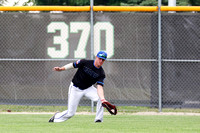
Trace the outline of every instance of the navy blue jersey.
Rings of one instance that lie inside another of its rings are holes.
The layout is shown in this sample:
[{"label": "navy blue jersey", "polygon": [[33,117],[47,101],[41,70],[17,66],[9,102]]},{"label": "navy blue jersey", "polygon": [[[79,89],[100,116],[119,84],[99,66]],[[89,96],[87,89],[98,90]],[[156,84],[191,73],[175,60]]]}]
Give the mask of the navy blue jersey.
[{"label": "navy blue jersey", "polygon": [[74,84],[74,86],[78,87],[83,90],[84,89],[85,89],[95,84],[96,83],[102,86],[104,85],[105,74],[103,69],[102,67],[98,68],[94,65],[94,60],[87,60],[83,59],[78,61],[77,61],[73,63],[74,68],[78,68],[78,69],[72,80],[72,81]]}]

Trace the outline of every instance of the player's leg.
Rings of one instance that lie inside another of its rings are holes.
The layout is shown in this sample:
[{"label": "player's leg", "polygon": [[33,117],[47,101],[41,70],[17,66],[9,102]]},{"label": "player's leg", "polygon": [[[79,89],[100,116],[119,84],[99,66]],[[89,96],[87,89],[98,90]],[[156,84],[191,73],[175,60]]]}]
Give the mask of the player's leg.
[{"label": "player's leg", "polygon": [[73,86],[73,84],[71,84],[69,88],[68,97],[68,110],[66,110],[60,113],[57,113],[55,116],[54,122],[62,122],[67,120],[74,116],[76,112],[79,102],[83,95],[84,94],[82,90],[78,89],[78,88]]},{"label": "player's leg", "polygon": [[89,88],[85,90],[85,96],[92,100],[92,101],[97,102],[96,110],[96,114],[95,121],[100,120],[102,123],[103,119],[103,115],[104,107],[103,109],[101,101],[97,93],[97,89],[93,86],[89,87]]},{"label": "player's leg", "polygon": [[100,120],[100,122],[103,122],[103,116],[104,108],[103,108],[101,100],[100,99],[97,101],[96,112],[95,122],[98,120]]}]

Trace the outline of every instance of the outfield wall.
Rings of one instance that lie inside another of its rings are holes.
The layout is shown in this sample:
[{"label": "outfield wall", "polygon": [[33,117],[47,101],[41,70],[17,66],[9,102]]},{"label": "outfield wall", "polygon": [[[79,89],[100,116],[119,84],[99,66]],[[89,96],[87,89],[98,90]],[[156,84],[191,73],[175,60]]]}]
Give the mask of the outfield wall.
[{"label": "outfield wall", "polygon": [[[86,11],[81,12],[47,13],[49,12],[33,13],[4,12],[0,14],[0,27],[1,31],[0,36],[0,62],[1,79],[0,82],[0,104],[44,105],[67,105],[67,97],[68,87],[73,76],[76,70],[67,71],[60,73],[51,71],[54,66],[62,66],[66,64],[83,58],[94,59],[97,51],[104,50],[108,53],[108,59],[103,66],[106,73],[106,77],[104,89],[106,98],[117,105],[143,106],[158,107],[159,100],[158,83],[158,16],[157,12],[143,12],[94,12],[94,36],[93,34],[94,44],[91,48],[91,34],[90,13]],[[199,13],[174,13],[174,14],[163,12],[162,15],[162,107],[180,107],[184,108],[189,107],[196,108],[200,107],[199,90],[199,85],[200,81],[199,74],[199,34],[199,23],[200,17]],[[84,97],[80,105],[90,105],[90,101]],[[158,8],[151,8],[154,10]]]}]

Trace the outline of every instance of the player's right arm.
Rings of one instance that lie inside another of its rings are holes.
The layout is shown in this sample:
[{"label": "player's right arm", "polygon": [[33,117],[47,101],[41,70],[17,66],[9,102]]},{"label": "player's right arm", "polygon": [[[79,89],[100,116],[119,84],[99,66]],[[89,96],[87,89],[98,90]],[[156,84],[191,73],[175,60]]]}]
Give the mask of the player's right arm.
[{"label": "player's right arm", "polygon": [[77,60],[76,62],[70,63],[62,67],[54,67],[53,70],[56,71],[64,71],[69,69],[81,67],[85,62],[87,60],[81,59],[83,60]]},{"label": "player's right arm", "polygon": [[62,67],[54,67],[53,70],[56,71],[63,71],[74,68],[73,63],[70,63]]}]

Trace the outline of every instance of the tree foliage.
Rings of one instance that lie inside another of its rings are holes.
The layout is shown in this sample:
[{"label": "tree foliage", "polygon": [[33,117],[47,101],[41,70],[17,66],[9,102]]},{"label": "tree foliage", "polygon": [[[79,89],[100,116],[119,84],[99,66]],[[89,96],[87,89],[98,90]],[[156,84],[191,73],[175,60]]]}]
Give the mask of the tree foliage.
[{"label": "tree foliage", "polygon": [[0,0],[0,6],[4,5],[5,2],[7,2],[7,0]]},{"label": "tree foliage", "polygon": [[[94,5],[98,6],[99,5],[112,6],[110,5],[117,6],[157,6],[158,4],[158,0],[94,0]],[[51,5],[49,6],[55,5],[72,6],[89,6],[90,4],[90,0],[29,0],[27,3],[33,2],[35,6],[36,5]],[[177,7],[178,6],[189,6],[187,5],[196,6],[200,6],[200,0],[176,0]],[[0,0],[0,6],[5,5],[3,4],[9,1],[7,0]],[[168,5],[168,0],[162,0],[162,5]],[[24,6],[28,5],[26,4],[22,5]],[[13,6],[15,6],[14,4]]]},{"label": "tree foliage", "polygon": [[194,6],[200,6],[200,0],[189,0],[189,3]]},{"label": "tree foliage", "polygon": [[[10,6],[30,6],[35,5],[35,0],[29,0],[23,1],[18,0],[14,1],[14,3]],[[11,0],[0,0],[0,6],[4,6],[8,4],[10,5]]]},{"label": "tree foliage", "polygon": [[141,6],[157,6],[158,5],[158,1],[156,0],[145,0],[141,2],[140,5]]},{"label": "tree foliage", "polygon": [[[94,0],[94,5],[102,5],[109,6],[113,5],[118,6],[157,6],[158,4],[158,0]],[[61,5],[78,6],[83,6],[90,5],[90,0],[36,0],[36,4],[39,5]],[[194,6],[200,6],[200,0],[176,0],[177,6],[186,6],[190,4]],[[162,0],[162,5],[168,5],[168,0]]]}]

